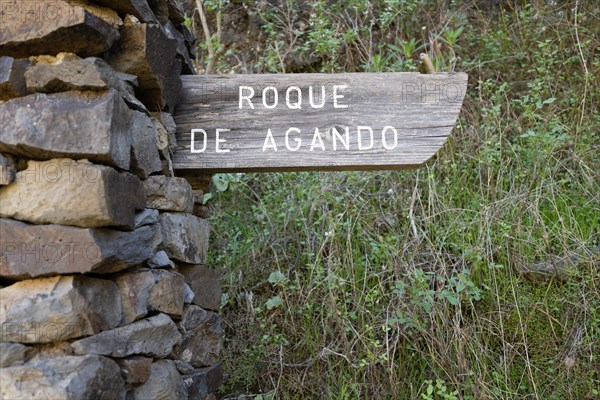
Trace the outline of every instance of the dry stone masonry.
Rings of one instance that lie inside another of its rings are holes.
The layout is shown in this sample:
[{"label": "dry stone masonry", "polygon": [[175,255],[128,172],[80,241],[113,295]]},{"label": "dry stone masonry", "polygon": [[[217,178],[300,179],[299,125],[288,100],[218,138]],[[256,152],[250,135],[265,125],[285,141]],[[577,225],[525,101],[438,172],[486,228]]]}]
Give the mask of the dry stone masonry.
[{"label": "dry stone masonry", "polygon": [[171,116],[181,94],[181,74],[194,74],[195,40],[184,24],[184,14],[178,0],[67,0],[35,1],[8,0],[0,2],[0,289],[0,399],[212,399],[224,375],[218,360],[224,325],[218,314],[221,296],[219,272],[207,265],[209,227],[201,191],[193,190],[188,180],[173,176],[172,159],[176,126]]}]

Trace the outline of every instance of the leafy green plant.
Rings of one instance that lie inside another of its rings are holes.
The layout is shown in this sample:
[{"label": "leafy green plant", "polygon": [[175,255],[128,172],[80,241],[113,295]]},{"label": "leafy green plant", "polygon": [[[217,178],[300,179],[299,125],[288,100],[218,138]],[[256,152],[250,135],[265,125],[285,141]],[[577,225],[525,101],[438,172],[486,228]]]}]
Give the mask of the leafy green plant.
[{"label": "leafy green plant", "polygon": [[459,400],[458,394],[458,390],[453,391],[451,392],[446,386],[444,381],[440,379],[436,379],[436,381],[434,384],[432,380],[427,380],[423,383],[426,385],[425,393],[421,393],[421,398],[425,400],[436,400],[440,399],[447,400]]},{"label": "leafy green plant", "polygon": [[[222,364],[231,376],[222,389],[223,396],[270,392],[274,398],[383,399],[580,399],[597,397],[600,319],[598,258],[587,255],[569,270],[567,281],[529,279],[523,268],[600,244],[600,158],[598,94],[592,82],[600,72],[596,18],[600,5],[587,1],[561,3],[555,6],[538,2],[501,2],[507,6],[474,7],[484,3],[424,0],[370,2],[362,0],[291,2],[273,1],[256,3],[251,12],[262,32],[252,72],[416,71],[419,52],[429,53],[439,71],[468,71],[470,88],[452,136],[440,153],[418,171],[396,171],[325,173],[249,174],[226,176],[227,190],[213,192],[210,263],[230,271],[222,284],[226,295],[222,310],[231,327],[227,332]],[[239,73],[238,61],[234,56],[227,60],[231,69]]]}]

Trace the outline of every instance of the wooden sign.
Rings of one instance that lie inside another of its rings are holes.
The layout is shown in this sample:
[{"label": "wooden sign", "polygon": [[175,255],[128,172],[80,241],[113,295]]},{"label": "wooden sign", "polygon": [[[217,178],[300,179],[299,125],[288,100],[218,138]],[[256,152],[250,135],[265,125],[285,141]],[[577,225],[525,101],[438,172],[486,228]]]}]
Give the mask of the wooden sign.
[{"label": "wooden sign", "polygon": [[415,73],[345,73],[341,74],[301,74],[182,76],[183,94],[174,116],[177,127],[177,146],[174,156],[174,169],[182,176],[201,173],[245,171],[341,170],[363,170],[416,168],[435,154],[445,142],[455,123],[461,108],[467,85],[467,75],[463,73],[439,73],[430,75]]}]

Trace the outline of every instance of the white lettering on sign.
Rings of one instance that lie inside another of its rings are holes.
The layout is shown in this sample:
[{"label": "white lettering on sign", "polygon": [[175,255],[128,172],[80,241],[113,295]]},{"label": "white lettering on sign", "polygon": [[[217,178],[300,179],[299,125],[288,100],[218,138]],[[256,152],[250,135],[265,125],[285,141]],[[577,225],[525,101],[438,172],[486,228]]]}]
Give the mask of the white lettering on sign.
[{"label": "white lettering on sign", "polygon": [[[286,91],[286,104],[288,108],[293,109],[301,109],[302,97],[301,93],[301,89],[295,86],[290,86]],[[292,90],[296,92],[296,97],[297,99],[295,103],[291,103],[290,100],[290,93]]]},{"label": "white lettering on sign", "polygon": [[[296,127],[291,127],[284,131],[274,132],[274,128],[268,128],[261,149],[262,153],[285,151],[296,152],[304,148],[310,152],[331,150],[336,151],[364,151],[371,150],[375,147],[382,148],[389,151],[397,149],[399,143],[397,128],[390,126],[386,126],[376,133],[372,127],[364,126],[349,127],[345,126],[333,126],[323,133],[319,128],[315,128],[313,133],[305,132]],[[192,129],[191,134],[191,153],[203,153],[213,148],[215,153],[229,153],[232,148],[224,148],[228,140],[222,135],[231,130],[223,129],[214,129],[214,135],[209,134],[203,129]]]},{"label": "white lettering on sign", "polygon": [[[203,129],[192,129],[191,132],[191,152],[194,153],[201,153],[205,151],[207,147],[207,134],[205,130]],[[201,132],[203,135],[203,147],[200,149],[196,149],[194,146],[196,141],[195,136],[195,134]]]},{"label": "white lettering on sign", "polygon": [[[358,149],[361,150],[368,150],[372,148],[374,143],[373,130],[371,127],[365,126],[358,126],[357,129],[358,145]],[[370,141],[368,147],[363,147],[363,144],[361,131],[363,131],[364,130],[368,130],[369,134]]]},{"label": "white lettering on sign", "polygon": [[333,96],[334,104],[334,108],[347,108],[348,106],[349,105],[344,105],[338,104],[338,99],[340,99],[344,97],[343,95],[339,94],[338,93],[338,89],[343,88],[347,88],[347,85],[339,85],[341,86],[335,85],[333,89]]},{"label": "white lettering on sign", "polygon": [[318,141],[319,142],[319,146],[321,150],[325,151],[325,146],[323,141],[321,137],[321,134],[318,128],[315,128],[313,139],[311,144],[310,151],[314,151],[315,147],[317,146],[316,142]]},{"label": "white lettering on sign", "polygon": [[[208,146],[208,142],[207,133],[204,129],[191,129],[191,147],[190,149],[191,153],[202,153],[206,151]],[[230,149],[225,149],[219,146],[223,143],[227,143],[225,139],[221,139],[220,135],[222,132],[226,132],[231,131],[228,129],[215,129],[215,153],[225,153],[230,152]],[[200,148],[196,147],[197,140],[196,136],[197,133],[202,133],[202,145]]]},{"label": "white lettering on sign", "polygon": [[226,132],[231,131],[228,129],[216,129],[216,150],[214,150],[218,153],[225,153],[230,152],[230,149],[223,149],[219,147],[221,143],[225,143],[227,141],[224,139],[220,139],[220,133],[222,132]]},{"label": "white lettering on sign", "polygon": [[468,77],[463,73],[430,73],[378,73],[229,75],[209,76],[182,76],[183,95],[174,112],[176,146],[173,153],[173,168],[188,176],[195,173],[324,170],[330,171],[416,168],[428,160],[443,146],[455,125],[467,87]]},{"label": "white lettering on sign", "polygon": [[[254,92],[255,93],[253,88],[249,86],[239,86],[239,109],[242,109],[243,105],[243,100],[247,101],[251,109],[255,109],[250,99],[254,96]],[[249,92],[249,94],[245,94],[245,92]]]},{"label": "white lettering on sign", "polygon": [[301,133],[301,132],[298,128],[292,127],[286,131],[285,138],[285,145],[288,151],[297,151],[301,146],[301,139],[299,138],[294,138],[295,143],[296,141],[296,146],[294,147],[290,146],[289,137],[289,135],[291,131],[295,131],[297,133]]},{"label": "white lettering on sign", "polygon": [[274,140],[271,129],[269,127],[262,149],[263,153],[264,152],[269,148],[273,148],[273,149],[276,153],[277,147]]},{"label": "white lettering on sign", "polygon": [[[285,106],[289,109],[302,109],[302,102],[303,96],[302,89],[297,86],[290,86],[284,91],[281,97],[276,87],[272,86],[267,86],[262,91],[258,91],[261,95],[260,102],[265,109],[274,109],[278,106],[280,97],[285,99]],[[324,107],[328,99],[326,87],[321,85],[316,91],[311,85],[308,89],[308,102],[311,108],[319,109]],[[255,106],[253,99],[256,93],[254,87],[240,85],[238,88],[238,109],[248,108],[254,110]],[[341,104],[342,100],[345,96],[341,92],[349,86],[347,85],[333,85],[330,94],[330,101],[335,109],[344,109],[349,107],[348,104]]]}]

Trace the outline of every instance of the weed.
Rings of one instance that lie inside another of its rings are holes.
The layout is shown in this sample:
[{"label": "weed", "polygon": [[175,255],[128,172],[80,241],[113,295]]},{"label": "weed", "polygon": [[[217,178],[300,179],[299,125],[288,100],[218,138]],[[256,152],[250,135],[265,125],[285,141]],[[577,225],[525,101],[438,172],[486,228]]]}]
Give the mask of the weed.
[{"label": "weed", "polygon": [[438,70],[470,72],[470,82],[463,110],[449,141],[433,160],[417,171],[225,175],[217,181],[229,190],[216,190],[209,206],[213,209],[211,263],[229,270],[222,313],[230,323],[222,360],[230,377],[221,390],[226,399],[241,393],[263,393],[262,398],[389,399],[598,399],[600,388],[600,256],[587,252],[569,272],[567,281],[528,282],[519,272],[524,265],[600,245],[600,93],[592,78],[600,75],[599,3],[592,1],[541,2],[503,1],[504,6],[482,10],[484,2],[419,0],[370,2],[359,0],[336,2],[263,2],[260,11],[268,49],[256,64],[256,72],[416,71],[419,52],[427,52]]}]

